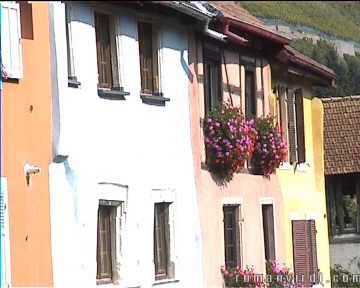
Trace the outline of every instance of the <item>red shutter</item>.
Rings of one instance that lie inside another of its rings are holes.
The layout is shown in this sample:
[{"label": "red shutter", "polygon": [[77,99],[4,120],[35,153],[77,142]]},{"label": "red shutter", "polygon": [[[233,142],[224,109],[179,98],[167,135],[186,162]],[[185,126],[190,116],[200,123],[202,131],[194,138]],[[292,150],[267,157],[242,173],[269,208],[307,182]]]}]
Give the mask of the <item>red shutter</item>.
[{"label": "red shutter", "polygon": [[95,12],[95,23],[96,41],[97,53],[98,75],[99,87],[104,88],[111,88],[113,83],[112,78],[111,48],[110,41],[110,20],[108,15],[100,14]]},{"label": "red shutter", "polygon": [[297,148],[298,162],[301,163],[305,162],[305,141],[304,124],[304,120],[303,101],[303,97],[301,89],[300,89],[296,91],[295,96],[296,117],[296,126],[297,144]]},{"label": "red shutter", "polygon": [[[312,279],[314,274],[317,276],[318,269],[317,262],[316,230],[315,224],[315,220],[292,220],[293,246],[294,270],[298,278],[298,284],[307,287],[311,287],[310,280],[318,281],[316,279]],[[302,274],[304,277],[304,283],[302,280]]]},{"label": "red shutter", "polygon": [[291,163],[296,162],[296,137],[295,116],[294,102],[295,102],[294,90],[290,89],[288,89],[287,97],[288,111],[288,133],[289,141],[288,145],[289,147],[289,153],[290,161]]},{"label": "red shutter", "polygon": [[21,38],[26,39],[33,39],[33,25],[32,8],[32,4],[25,1],[19,1],[20,7],[20,13],[21,33]]}]

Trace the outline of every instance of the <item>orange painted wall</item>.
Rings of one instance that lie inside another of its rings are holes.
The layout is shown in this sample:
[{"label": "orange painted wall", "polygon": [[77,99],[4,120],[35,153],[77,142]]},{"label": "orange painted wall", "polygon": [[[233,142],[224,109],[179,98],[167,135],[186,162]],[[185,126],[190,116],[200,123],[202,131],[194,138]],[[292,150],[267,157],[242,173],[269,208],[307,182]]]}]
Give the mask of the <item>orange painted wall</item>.
[{"label": "orange painted wall", "polygon": [[[17,83],[11,80],[6,81],[3,86],[4,152],[3,173],[8,182],[11,270],[13,286],[52,286],[50,227],[49,194],[48,169],[51,158],[51,92],[50,69],[50,53],[48,4],[39,2],[32,4],[34,40],[22,39],[23,71],[23,77]],[[27,186],[23,168],[26,161],[41,168],[40,174],[32,176],[30,185]]]}]

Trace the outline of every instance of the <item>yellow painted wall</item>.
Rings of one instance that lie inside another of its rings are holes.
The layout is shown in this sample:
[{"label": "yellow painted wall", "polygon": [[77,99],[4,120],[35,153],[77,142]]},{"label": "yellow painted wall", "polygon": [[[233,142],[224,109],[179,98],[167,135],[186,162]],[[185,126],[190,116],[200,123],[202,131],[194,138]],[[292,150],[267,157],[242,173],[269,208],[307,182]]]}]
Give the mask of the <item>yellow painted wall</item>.
[{"label": "yellow painted wall", "polygon": [[[326,204],[324,174],[323,145],[323,110],[321,101],[317,98],[313,98],[309,86],[304,84],[298,88],[302,88],[304,97],[304,111],[305,133],[306,161],[309,165],[305,171],[301,171],[294,165],[289,169],[277,169],[276,173],[278,175],[284,202],[284,228],[286,248],[286,253],[287,265],[293,266],[292,235],[291,218],[296,217],[301,220],[308,219],[315,219],[317,232],[316,238],[317,244],[317,251],[318,267],[323,275],[323,283],[325,287],[330,287],[330,276],[329,245],[326,212]],[[269,98],[275,100],[274,94]],[[274,103],[270,103],[270,107],[274,107]],[[311,218],[312,214],[315,218]]]}]

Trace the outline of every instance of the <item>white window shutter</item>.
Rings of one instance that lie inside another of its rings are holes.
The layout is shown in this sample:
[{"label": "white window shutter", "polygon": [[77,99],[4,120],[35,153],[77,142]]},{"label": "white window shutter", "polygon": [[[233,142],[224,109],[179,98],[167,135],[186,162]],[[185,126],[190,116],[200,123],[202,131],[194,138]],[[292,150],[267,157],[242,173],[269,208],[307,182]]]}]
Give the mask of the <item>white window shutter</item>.
[{"label": "white window shutter", "polygon": [[22,78],[23,74],[22,60],[21,37],[20,12],[19,4],[13,1],[5,1],[1,2],[2,10],[1,37],[1,41],[2,63],[7,73],[9,78]]}]

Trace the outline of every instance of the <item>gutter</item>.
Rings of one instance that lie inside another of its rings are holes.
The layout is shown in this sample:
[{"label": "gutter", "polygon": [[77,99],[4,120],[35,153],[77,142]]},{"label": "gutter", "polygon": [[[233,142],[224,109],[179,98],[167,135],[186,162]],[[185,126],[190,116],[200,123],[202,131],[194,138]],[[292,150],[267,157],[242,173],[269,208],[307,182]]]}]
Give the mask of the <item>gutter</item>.
[{"label": "gutter", "polygon": [[248,40],[230,31],[229,26],[230,25],[228,21],[224,21],[223,24],[223,32],[229,39],[238,44],[244,46],[248,43]]},{"label": "gutter", "polygon": [[196,9],[192,6],[185,2],[181,1],[152,1],[164,6],[166,6],[201,21],[201,22],[205,22],[202,32],[209,37],[217,40],[222,42],[226,42],[227,36],[223,34],[209,28],[209,23],[216,15],[208,11],[197,1],[193,1],[193,4],[199,9]]}]

